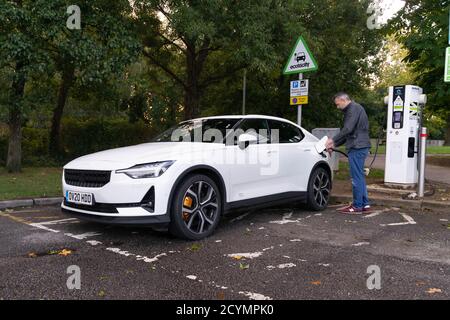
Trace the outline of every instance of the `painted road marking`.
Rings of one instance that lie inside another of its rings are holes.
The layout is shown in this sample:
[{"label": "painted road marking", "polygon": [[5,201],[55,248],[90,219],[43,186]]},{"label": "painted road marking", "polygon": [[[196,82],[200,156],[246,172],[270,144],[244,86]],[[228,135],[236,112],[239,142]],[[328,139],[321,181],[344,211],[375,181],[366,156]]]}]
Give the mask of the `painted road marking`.
[{"label": "painted road marking", "polygon": [[366,245],[370,245],[370,243],[368,242],[358,242],[360,243],[352,244],[352,246],[357,247],[363,246]]},{"label": "painted road marking", "polygon": [[69,218],[67,219],[55,220],[37,223],[26,223],[29,224],[31,226],[41,229],[51,232],[55,233],[59,233],[61,231],[46,227],[49,225],[54,225],[67,223],[71,223],[78,219],[75,218]]},{"label": "painted road marking", "polygon": [[103,243],[99,241],[93,240],[90,240],[86,241],[87,243],[93,246],[102,245]]},{"label": "painted road marking", "polygon": [[246,258],[247,259],[252,259],[260,257],[263,253],[264,252],[256,252],[252,253],[241,253],[229,254],[225,256],[227,256],[236,259]]},{"label": "painted road marking", "polygon": [[246,296],[251,300],[273,300],[273,299],[267,296],[265,296],[261,294],[257,293],[247,292],[240,291],[239,294]]},{"label": "painted road marking", "polygon": [[384,227],[387,226],[396,226],[411,225],[415,225],[417,224],[412,217],[406,214],[399,212],[399,214],[403,217],[406,222],[397,223],[385,224],[381,224],[379,225]]},{"label": "painted road marking", "polygon": [[386,212],[390,211],[390,209],[385,209],[383,210],[379,210],[375,211],[371,214],[364,216],[364,218],[371,218],[379,215]]},{"label": "painted road marking", "polygon": [[92,237],[102,235],[102,233],[94,232],[87,232],[82,234],[76,235],[69,233],[65,233],[64,235],[80,240],[83,240]]}]

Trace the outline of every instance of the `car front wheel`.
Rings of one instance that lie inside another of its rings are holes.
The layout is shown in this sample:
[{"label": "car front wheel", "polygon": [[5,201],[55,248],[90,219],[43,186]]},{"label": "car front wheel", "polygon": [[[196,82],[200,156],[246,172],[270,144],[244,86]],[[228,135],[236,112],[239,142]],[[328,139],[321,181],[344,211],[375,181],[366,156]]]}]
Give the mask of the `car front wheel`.
[{"label": "car front wheel", "polygon": [[308,205],[312,210],[317,211],[321,211],[327,208],[331,192],[331,178],[329,173],[323,168],[319,167],[314,170],[311,176],[308,187]]},{"label": "car front wheel", "polygon": [[171,223],[168,230],[175,236],[189,240],[200,240],[212,234],[216,228],[220,220],[222,204],[222,198],[219,189],[214,181],[206,175],[197,174],[189,176],[183,180],[177,189],[173,198],[171,214]]}]

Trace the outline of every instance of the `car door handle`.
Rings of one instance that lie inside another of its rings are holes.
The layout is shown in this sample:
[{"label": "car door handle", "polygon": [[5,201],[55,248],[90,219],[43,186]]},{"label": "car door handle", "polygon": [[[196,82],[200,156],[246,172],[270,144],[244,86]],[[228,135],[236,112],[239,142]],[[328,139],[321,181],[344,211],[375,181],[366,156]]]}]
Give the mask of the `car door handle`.
[{"label": "car door handle", "polygon": [[277,151],[269,151],[266,153],[271,154],[276,154],[279,152]]},{"label": "car door handle", "polygon": [[310,152],[312,150],[310,149],[305,149],[302,151],[306,152]]}]

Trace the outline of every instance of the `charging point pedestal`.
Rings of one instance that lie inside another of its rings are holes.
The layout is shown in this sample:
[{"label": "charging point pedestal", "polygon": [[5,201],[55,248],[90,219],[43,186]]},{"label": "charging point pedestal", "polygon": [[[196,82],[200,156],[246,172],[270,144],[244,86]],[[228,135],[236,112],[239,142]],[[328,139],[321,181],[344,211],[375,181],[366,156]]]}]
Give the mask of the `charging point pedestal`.
[{"label": "charging point pedestal", "polygon": [[421,111],[426,99],[423,93],[423,89],[417,86],[408,85],[406,86],[394,86],[389,88],[389,96],[385,98],[388,106],[386,150],[385,179],[385,185],[393,187],[398,187],[407,189],[416,187],[418,183],[418,165],[419,135],[421,128]]}]

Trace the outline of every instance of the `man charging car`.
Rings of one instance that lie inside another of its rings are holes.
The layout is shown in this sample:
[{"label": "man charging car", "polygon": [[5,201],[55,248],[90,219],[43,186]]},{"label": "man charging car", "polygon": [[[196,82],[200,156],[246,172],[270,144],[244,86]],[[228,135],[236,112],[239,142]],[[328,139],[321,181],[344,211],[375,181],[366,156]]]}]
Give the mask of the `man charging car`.
[{"label": "man charging car", "polygon": [[334,149],[344,144],[348,153],[351,179],[352,179],[353,201],[351,205],[338,209],[339,212],[346,214],[360,214],[369,212],[370,208],[364,170],[365,161],[368,156],[371,145],[369,135],[369,124],[368,117],[363,107],[359,104],[351,100],[348,94],[342,92],[335,95],[333,100],[337,108],[344,113],[344,126],[340,133],[327,141],[326,146],[327,150],[331,153]]}]

